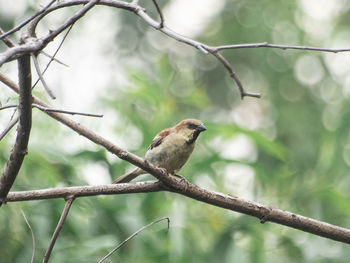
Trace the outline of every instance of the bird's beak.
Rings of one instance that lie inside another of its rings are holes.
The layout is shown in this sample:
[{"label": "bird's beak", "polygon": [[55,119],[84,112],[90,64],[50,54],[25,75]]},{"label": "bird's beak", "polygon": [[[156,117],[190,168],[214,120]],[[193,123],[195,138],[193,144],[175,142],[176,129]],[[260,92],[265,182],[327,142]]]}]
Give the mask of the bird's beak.
[{"label": "bird's beak", "polygon": [[195,129],[198,130],[200,132],[207,130],[207,128],[202,124],[201,124]]}]

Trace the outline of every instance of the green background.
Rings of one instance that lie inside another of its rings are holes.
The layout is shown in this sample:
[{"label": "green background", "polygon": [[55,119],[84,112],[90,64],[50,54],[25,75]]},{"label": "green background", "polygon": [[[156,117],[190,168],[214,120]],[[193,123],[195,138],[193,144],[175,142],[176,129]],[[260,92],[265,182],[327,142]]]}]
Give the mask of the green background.
[{"label": "green background", "polygon": [[[330,53],[262,48],[226,50],[221,53],[228,59],[247,90],[262,93],[262,99],[248,98],[241,100],[236,86],[223,66],[211,56],[164,36],[127,11],[97,7],[75,25],[67,43],[81,47],[87,57],[94,50],[84,50],[85,43],[80,39],[79,30],[88,21],[106,13],[113,14],[117,26],[99,30],[111,32],[109,43],[98,43],[106,49],[102,60],[122,69],[111,68],[116,77],[107,80],[93,101],[94,108],[85,108],[85,112],[98,112],[107,115],[102,119],[73,117],[113,141],[134,153],[142,157],[154,135],[161,130],[189,117],[201,119],[209,129],[198,138],[195,152],[180,173],[190,181],[202,187],[244,198],[344,227],[350,227],[349,176],[350,152],[349,121],[350,117],[349,80],[350,61],[347,53]],[[272,223],[260,224],[258,219],[214,207],[171,193],[150,193],[82,198],[75,200],[51,257],[51,262],[96,262],[115,246],[141,227],[161,217],[171,217],[170,229],[162,222],[148,229],[129,242],[109,259],[113,262],[349,262],[350,250],[347,245]],[[222,7],[215,15],[201,21],[205,26],[194,38],[210,45],[268,42],[278,44],[346,48],[349,42],[349,6],[347,1],[251,1],[220,1]],[[39,111],[35,111],[28,155],[12,190],[25,190],[64,186],[85,185],[96,177],[105,176],[106,184],[133,167],[84,139]],[[29,262],[32,251],[31,235],[20,211],[24,211],[33,229],[36,241],[35,262],[41,261],[64,206],[63,199],[10,203],[0,208],[0,262]],[[0,16],[1,28],[8,30],[33,13],[39,7],[30,1],[17,16]],[[15,128],[0,143],[0,169],[5,165],[14,141]],[[1,104],[16,102],[17,97],[1,84]],[[140,1],[151,16],[159,20],[151,2]],[[1,111],[3,129],[12,113],[8,111]],[[73,89],[68,80],[54,89]],[[34,94],[48,101],[41,88],[37,88]],[[16,68],[13,61],[10,66],[3,68],[7,72],[13,72]],[[98,42],[99,31],[94,35],[89,40]],[[160,7],[165,9],[170,3],[162,0]],[[69,70],[73,76],[76,67],[71,66]],[[75,100],[85,103],[82,95]],[[66,17],[74,11],[66,10]],[[91,87],[85,84],[87,94]],[[42,28],[49,28],[49,21]],[[1,43],[1,52],[6,49]]]}]

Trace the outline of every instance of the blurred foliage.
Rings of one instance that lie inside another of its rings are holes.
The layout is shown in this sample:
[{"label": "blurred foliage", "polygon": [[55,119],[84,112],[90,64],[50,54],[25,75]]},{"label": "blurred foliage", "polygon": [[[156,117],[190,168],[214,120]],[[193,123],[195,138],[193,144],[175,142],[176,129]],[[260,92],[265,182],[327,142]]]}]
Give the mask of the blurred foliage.
[{"label": "blurred foliage", "polygon": [[[120,11],[116,19],[123,26],[115,34],[115,50],[108,51],[108,57],[118,58],[126,69],[127,83],[110,82],[108,95],[95,99],[118,118],[116,122],[111,124],[112,130],[133,153],[143,156],[149,144],[157,132],[189,117],[201,119],[209,129],[199,137],[195,152],[181,172],[192,182],[206,188],[242,197],[344,227],[350,227],[349,169],[350,159],[350,137],[349,56],[345,54],[328,54],[312,52],[261,48],[223,51],[247,90],[264,94],[261,100],[246,98],[241,102],[235,85],[222,65],[210,57],[156,33],[132,14]],[[164,222],[153,226],[137,236],[111,257],[109,262],[292,262],[348,262],[350,252],[346,245],[268,222],[262,226],[257,219],[200,203],[171,193],[142,194],[80,198],[75,201],[52,254],[51,262],[96,262],[115,246],[141,227],[163,216],[169,216],[171,221],[169,232]],[[322,9],[310,8],[312,0],[223,1],[220,13],[202,23],[206,25],[196,39],[212,45],[264,42],[284,44],[345,47],[340,43],[349,43],[349,6],[340,0]],[[91,176],[107,175],[109,181],[131,169],[131,165],[116,159],[104,150],[90,144],[75,151],[70,150],[70,145],[85,141],[41,113],[35,112],[30,148],[13,190],[23,190],[86,184]],[[32,252],[30,232],[19,210],[23,209],[33,229],[37,243],[35,263],[41,261],[64,205],[63,199],[12,203],[0,208],[0,262],[28,262]],[[13,133],[0,142],[0,169],[5,165],[14,137]],[[8,17],[0,16],[1,27],[8,29],[17,24]],[[141,1],[153,17],[158,17],[151,2]],[[23,18],[34,10],[31,5],[23,14]],[[172,2],[162,1],[160,5],[164,9]],[[134,65],[126,61],[139,61]]]}]

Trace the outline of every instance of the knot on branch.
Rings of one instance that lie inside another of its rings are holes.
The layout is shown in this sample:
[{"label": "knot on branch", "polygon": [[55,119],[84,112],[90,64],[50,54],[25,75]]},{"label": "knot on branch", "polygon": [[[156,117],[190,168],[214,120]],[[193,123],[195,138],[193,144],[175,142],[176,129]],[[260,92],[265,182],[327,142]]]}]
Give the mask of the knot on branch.
[{"label": "knot on branch", "polygon": [[128,158],[128,152],[124,151],[121,151],[119,157],[124,160],[127,158]]},{"label": "knot on branch", "polygon": [[268,221],[269,221],[270,216],[272,211],[272,208],[271,207],[259,206],[260,212],[261,212],[261,216],[259,217],[261,225],[262,224],[263,224]]}]

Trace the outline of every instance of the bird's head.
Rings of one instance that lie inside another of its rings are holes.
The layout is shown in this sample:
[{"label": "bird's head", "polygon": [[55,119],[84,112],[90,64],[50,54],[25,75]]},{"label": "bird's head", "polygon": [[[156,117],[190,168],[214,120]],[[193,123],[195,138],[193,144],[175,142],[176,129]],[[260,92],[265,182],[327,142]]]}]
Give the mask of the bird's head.
[{"label": "bird's head", "polygon": [[206,128],[203,123],[199,120],[193,119],[187,119],[183,120],[174,127],[176,132],[180,134],[181,134],[187,138],[188,138],[187,143],[187,144],[191,144],[195,142],[200,133],[206,130]]}]

